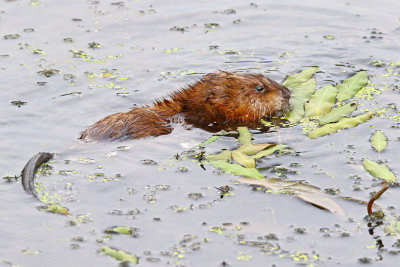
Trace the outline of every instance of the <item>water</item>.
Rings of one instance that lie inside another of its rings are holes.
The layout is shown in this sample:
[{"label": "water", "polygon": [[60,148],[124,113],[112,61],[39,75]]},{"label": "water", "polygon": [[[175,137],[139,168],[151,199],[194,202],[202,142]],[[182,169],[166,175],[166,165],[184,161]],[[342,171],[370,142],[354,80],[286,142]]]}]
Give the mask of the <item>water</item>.
[{"label": "water", "polygon": [[[128,1],[111,3],[107,1],[3,1],[0,5],[0,100],[0,171],[3,177],[18,175],[29,158],[40,150],[61,153],[51,165],[56,170],[76,171],[68,175],[55,174],[39,179],[50,193],[60,197],[57,202],[70,209],[70,216],[56,215],[37,210],[39,203],[23,191],[19,182],[3,180],[0,184],[1,221],[0,263],[5,266],[111,266],[119,262],[98,252],[103,245],[138,255],[140,265],[155,265],[216,266],[226,263],[235,266],[293,265],[299,262],[307,264],[355,266],[363,256],[383,266],[394,266],[398,260],[397,236],[386,236],[379,226],[372,233],[365,219],[366,206],[335,199],[347,214],[345,219],[316,208],[289,195],[266,194],[244,185],[233,185],[234,175],[218,174],[207,164],[204,171],[196,161],[184,156],[185,151],[210,137],[212,133],[176,124],[171,135],[117,143],[84,144],[77,140],[81,131],[105,115],[128,110],[135,105],[146,105],[176,89],[196,81],[205,73],[221,70],[263,73],[280,82],[286,75],[311,66],[317,66],[317,86],[340,82],[362,68],[367,70],[377,88],[388,88],[371,101],[364,101],[366,108],[379,109],[399,101],[399,65],[375,67],[371,62],[376,59],[386,63],[399,62],[400,28],[398,1],[261,1],[252,3],[247,1]],[[254,134],[254,143],[283,143],[299,153],[298,157],[289,155],[264,159],[257,165],[268,178],[277,176],[270,166],[280,166],[291,171],[286,174],[288,180],[303,180],[322,189],[338,188],[341,195],[367,200],[378,184],[361,166],[362,157],[384,161],[396,175],[400,175],[398,150],[399,146],[398,121],[393,120],[396,110],[388,107],[387,118],[377,117],[355,128],[327,137],[310,140],[303,136],[301,125],[265,134]],[[389,139],[388,148],[380,154],[370,148],[369,138],[376,129],[382,130]],[[233,137],[224,137],[205,149],[208,154],[237,147],[237,143]],[[119,235],[109,237],[103,232],[108,228],[123,225],[138,228],[138,237]],[[376,202],[383,207],[393,206],[397,215],[398,187],[392,187]],[[217,188],[226,185],[233,187],[232,196],[221,198]],[[147,158],[156,161],[159,165],[146,165],[141,162]],[[94,164],[83,164],[78,161],[83,158],[94,159]],[[203,197],[197,200],[189,197],[189,193],[200,193]],[[53,70],[51,77],[42,76],[42,70]],[[10,103],[17,100],[28,103],[19,107]],[[384,247],[379,250],[375,240],[382,240]],[[129,146],[130,150],[120,151],[118,146]],[[277,240],[266,237],[270,232],[277,236]],[[215,227],[224,227],[221,235]],[[394,217],[388,217],[384,223],[390,222]]]}]

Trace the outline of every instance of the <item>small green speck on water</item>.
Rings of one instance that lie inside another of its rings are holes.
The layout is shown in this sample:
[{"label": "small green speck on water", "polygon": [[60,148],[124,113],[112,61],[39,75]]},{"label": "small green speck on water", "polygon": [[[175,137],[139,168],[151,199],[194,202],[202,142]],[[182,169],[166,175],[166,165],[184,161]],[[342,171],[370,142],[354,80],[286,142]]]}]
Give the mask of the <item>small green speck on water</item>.
[{"label": "small green speck on water", "polygon": [[373,261],[373,259],[366,257],[361,257],[363,258],[359,258],[358,261],[363,264],[365,264],[372,263]]},{"label": "small green speck on water", "polygon": [[100,44],[93,41],[94,42],[92,42],[88,44],[89,48],[94,49],[99,48],[102,46]]},{"label": "small green speck on water", "polygon": [[174,53],[178,51],[178,48],[173,48],[169,49],[164,49],[163,52],[167,54],[169,54]]},{"label": "small green speck on water", "polygon": [[59,70],[53,69],[45,69],[41,71],[36,72],[40,75],[46,77],[50,77],[56,74],[59,74],[60,72]]},{"label": "small green speck on water", "polygon": [[210,229],[208,230],[214,232],[218,234],[223,234],[223,229],[220,227],[211,227],[213,228]]},{"label": "small green speck on water", "polygon": [[237,256],[237,260],[242,261],[248,261],[253,257],[250,255],[245,253],[239,252],[239,255]]},{"label": "small green speck on water", "polygon": [[16,105],[14,106],[20,107],[27,104],[28,103],[20,100],[14,100],[16,101],[11,101],[11,104]]}]

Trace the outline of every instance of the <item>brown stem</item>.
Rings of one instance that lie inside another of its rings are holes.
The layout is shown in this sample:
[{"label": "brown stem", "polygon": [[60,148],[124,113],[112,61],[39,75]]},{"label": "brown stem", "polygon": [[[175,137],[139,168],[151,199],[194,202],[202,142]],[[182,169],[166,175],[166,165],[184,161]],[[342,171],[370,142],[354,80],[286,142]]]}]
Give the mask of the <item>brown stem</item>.
[{"label": "brown stem", "polygon": [[372,208],[373,202],[379,198],[389,187],[389,186],[386,181],[383,181],[382,184],[383,187],[377,192],[372,196],[368,203],[367,208],[368,215],[371,215],[372,213]]}]

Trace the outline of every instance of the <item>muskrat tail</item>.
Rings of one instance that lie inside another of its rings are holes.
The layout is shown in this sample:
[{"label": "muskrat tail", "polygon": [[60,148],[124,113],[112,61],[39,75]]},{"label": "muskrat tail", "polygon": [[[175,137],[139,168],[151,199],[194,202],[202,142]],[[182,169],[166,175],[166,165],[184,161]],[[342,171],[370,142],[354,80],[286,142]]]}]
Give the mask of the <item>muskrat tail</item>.
[{"label": "muskrat tail", "polygon": [[53,158],[54,154],[46,152],[39,152],[30,159],[27,163],[23,169],[21,173],[22,181],[22,185],[25,191],[30,194],[39,199],[36,192],[34,184],[35,175],[40,165],[48,161]]}]

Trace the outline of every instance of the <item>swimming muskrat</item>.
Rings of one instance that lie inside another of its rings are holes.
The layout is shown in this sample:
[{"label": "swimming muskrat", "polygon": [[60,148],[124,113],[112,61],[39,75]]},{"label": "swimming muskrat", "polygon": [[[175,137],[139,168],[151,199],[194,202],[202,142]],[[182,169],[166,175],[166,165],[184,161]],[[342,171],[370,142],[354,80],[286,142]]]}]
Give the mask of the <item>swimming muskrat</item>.
[{"label": "swimming muskrat", "polygon": [[[287,88],[272,80],[260,74],[238,74],[221,71],[204,75],[199,81],[185,88],[171,93],[168,98],[156,101],[150,106],[136,107],[127,112],[116,113],[108,116],[98,121],[83,132],[80,138],[86,141],[112,140],[128,138],[136,139],[151,136],[158,136],[168,134],[172,131],[171,123],[175,118],[183,117],[186,122],[195,126],[205,128],[215,125],[223,127],[234,124],[239,125],[248,125],[257,121],[261,118],[270,116],[276,112],[285,110],[289,104],[290,92]],[[29,193],[37,197],[34,187],[34,175],[40,165],[53,157],[51,153],[41,152],[30,159],[21,173],[23,187]]]},{"label": "swimming muskrat", "polygon": [[220,125],[234,123],[245,125],[271,115],[288,107],[290,92],[287,88],[272,80],[260,74],[236,74],[222,71],[205,75],[198,82],[183,89],[171,93],[168,98],[156,101],[151,107],[147,106],[134,108],[127,112],[115,113],[104,118],[94,124],[83,132],[81,139],[89,141],[96,140],[113,140],[127,137],[135,139],[150,136],[157,136],[171,133],[172,129],[170,123],[172,119],[178,115],[183,115],[186,122],[202,128],[215,124]]}]

